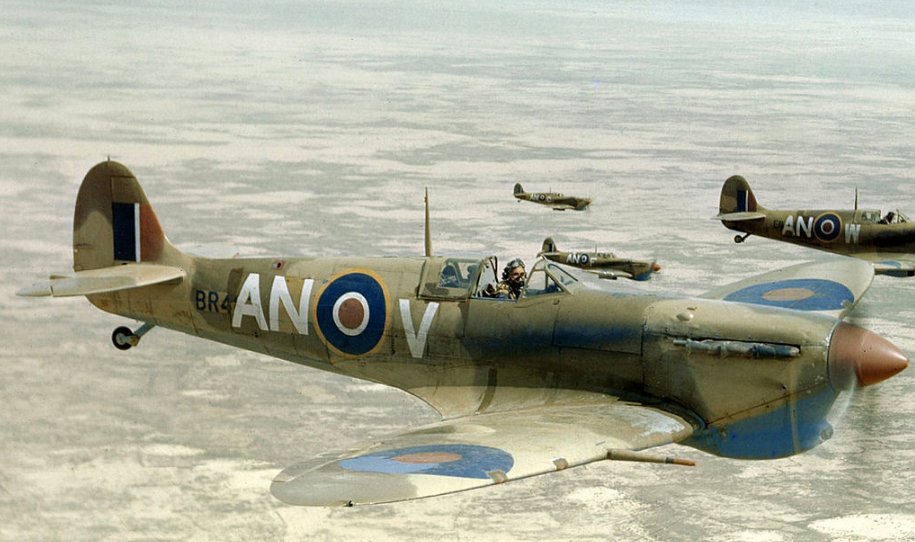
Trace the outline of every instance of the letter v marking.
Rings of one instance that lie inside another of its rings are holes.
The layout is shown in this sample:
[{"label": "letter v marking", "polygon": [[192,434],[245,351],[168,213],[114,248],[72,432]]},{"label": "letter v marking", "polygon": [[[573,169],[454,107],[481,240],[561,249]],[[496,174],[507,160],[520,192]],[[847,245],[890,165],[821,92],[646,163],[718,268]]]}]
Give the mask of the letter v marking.
[{"label": "letter v marking", "polygon": [[438,308],[439,303],[435,302],[430,302],[426,307],[418,332],[414,331],[409,299],[400,299],[399,301],[401,316],[406,338],[412,358],[422,358],[424,353],[430,327]]}]

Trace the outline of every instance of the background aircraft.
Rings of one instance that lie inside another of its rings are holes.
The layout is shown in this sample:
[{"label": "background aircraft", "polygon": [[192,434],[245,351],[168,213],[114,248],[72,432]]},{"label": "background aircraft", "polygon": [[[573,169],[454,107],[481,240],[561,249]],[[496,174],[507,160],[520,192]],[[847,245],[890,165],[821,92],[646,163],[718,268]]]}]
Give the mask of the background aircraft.
[{"label": "background aircraft", "polygon": [[652,273],[660,271],[661,267],[655,262],[619,258],[615,254],[608,252],[569,252],[559,251],[553,239],[548,237],[544,240],[540,255],[552,261],[576,267],[595,274],[602,278],[614,279],[621,277],[642,281],[650,279]]},{"label": "background aircraft", "polygon": [[725,181],[720,196],[719,213],[715,218],[721,221],[727,228],[745,233],[734,237],[735,242],[742,244],[751,234],[863,259],[872,263],[876,273],[900,277],[915,276],[915,224],[898,210],[883,214],[878,210],[858,209],[856,198],[854,210],[771,210],[760,205],[747,181],[742,176],[732,176]]},{"label": "background aircraft", "polygon": [[593,201],[589,198],[583,198],[571,196],[566,196],[561,193],[555,193],[551,192],[543,193],[526,193],[520,183],[515,183],[513,192],[514,197],[521,201],[529,201],[548,206],[558,211],[571,210],[581,211],[586,209]]},{"label": "background aircraft", "polygon": [[832,433],[826,416],[841,389],[874,384],[906,368],[908,360],[894,345],[876,334],[841,321],[869,287],[873,274],[867,264],[853,260],[797,265],[718,288],[696,298],[649,294],[572,273],[544,259],[532,266],[523,296],[517,301],[484,298],[478,294],[496,279],[497,260],[437,257],[396,258],[206,259],[183,254],[169,242],[142,189],[128,168],[109,160],[90,169],[79,191],[74,220],[74,273],[24,290],[21,295],[85,296],[100,309],[144,321],[139,331],[117,328],[111,338],[118,348],[131,348],[156,325],[321,369],[398,387],[428,402],[447,419],[339,454],[326,454],[283,470],[274,480],[272,493],[287,504],[340,505],[397,501],[492,485],[606,459],[674,463],[689,463],[645,452],[652,447],[677,442],[725,457],[760,459],[789,456],[817,446]]}]

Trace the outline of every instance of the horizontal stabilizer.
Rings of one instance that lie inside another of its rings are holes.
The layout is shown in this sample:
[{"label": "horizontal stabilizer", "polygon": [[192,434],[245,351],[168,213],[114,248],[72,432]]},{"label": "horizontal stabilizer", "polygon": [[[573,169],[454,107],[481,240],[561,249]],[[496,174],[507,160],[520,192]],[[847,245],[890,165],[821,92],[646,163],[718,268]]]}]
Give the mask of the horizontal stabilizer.
[{"label": "horizontal stabilizer", "polygon": [[494,412],[443,421],[371,444],[357,451],[322,456],[287,468],[275,477],[271,490],[274,496],[289,504],[312,506],[338,506],[389,502],[421,498],[477,488],[556,471],[601,460],[612,459],[621,451],[636,451],[681,441],[693,433],[692,425],[676,415],[642,405],[621,402],[616,397],[603,396],[599,400],[573,405],[556,404],[515,411]]},{"label": "horizontal stabilizer", "polygon": [[48,296],[59,297],[92,295],[148,286],[166,282],[183,280],[187,274],[182,268],[150,264],[125,264],[120,265],[76,272],[71,275],[63,276],[54,275],[48,280],[20,290],[16,295],[35,297]]},{"label": "horizontal stabilizer", "polygon": [[750,212],[746,211],[744,212],[736,212],[719,214],[712,218],[716,220],[731,222],[748,221],[764,219],[767,214],[760,212]]},{"label": "horizontal stabilizer", "polygon": [[872,283],[874,274],[872,265],[861,260],[845,257],[823,261],[802,263],[760,275],[712,290],[700,296],[709,299],[715,299],[827,314],[841,318],[854,308]]}]

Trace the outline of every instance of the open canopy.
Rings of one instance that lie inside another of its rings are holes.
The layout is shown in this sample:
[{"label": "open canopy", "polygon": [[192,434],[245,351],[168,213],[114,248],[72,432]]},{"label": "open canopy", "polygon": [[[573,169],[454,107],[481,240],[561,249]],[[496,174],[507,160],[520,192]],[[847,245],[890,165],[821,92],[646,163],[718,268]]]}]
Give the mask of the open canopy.
[{"label": "open canopy", "polygon": [[[471,298],[485,298],[488,287],[494,286],[500,281],[501,273],[496,256],[483,258],[455,257],[434,257],[428,258],[422,274],[420,289],[420,296],[427,299],[448,300],[459,300]],[[579,280],[560,266],[544,258],[538,258],[527,274],[526,285],[522,296],[527,297],[554,293],[571,292],[576,286]]]}]

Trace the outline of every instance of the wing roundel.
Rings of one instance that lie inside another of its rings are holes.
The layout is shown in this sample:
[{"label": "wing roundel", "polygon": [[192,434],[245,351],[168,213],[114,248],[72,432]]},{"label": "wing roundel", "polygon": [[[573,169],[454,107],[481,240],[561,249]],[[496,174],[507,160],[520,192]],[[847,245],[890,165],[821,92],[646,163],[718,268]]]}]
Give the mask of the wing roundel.
[{"label": "wing roundel", "polygon": [[700,297],[827,314],[841,318],[853,309],[873,282],[874,270],[870,264],[853,258],[842,257],[825,261],[802,263],[760,275],[715,289],[704,294]]}]

